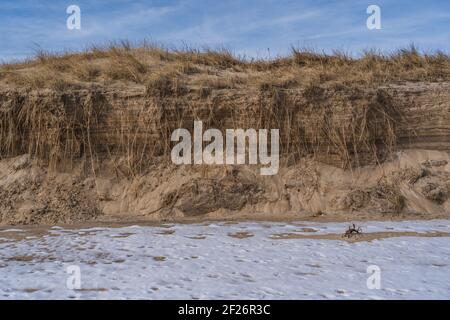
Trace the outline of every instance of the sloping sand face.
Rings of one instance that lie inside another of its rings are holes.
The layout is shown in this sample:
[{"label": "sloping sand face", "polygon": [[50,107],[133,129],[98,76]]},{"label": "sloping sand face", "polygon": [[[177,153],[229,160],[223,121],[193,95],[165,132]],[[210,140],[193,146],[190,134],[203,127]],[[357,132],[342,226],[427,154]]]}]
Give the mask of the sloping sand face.
[{"label": "sloping sand face", "polygon": [[209,167],[193,166],[157,165],[151,170],[132,179],[109,174],[107,162],[103,167],[104,173],[100,172],[94,177],[82,170],[82,163],[67,172],[50,171],[25,155],[14,158],[0,160],[0,224],[53,225],[57,223],[74,224],[85,221],[184,221],[193,222],[213,219],[220,220],[242,220],[249,219],[272,220],[300,220],[339,221],[386,219],[426,219],[450,217],[450,156],[447,152],[424,150],[398,151],[390,160],[380,164],[345,170],[311,160],[305,159],[296,164],[282,166],[277,176],[259,176],[257,167],[245,166],[217,166]]},{"label": "sloping sand face", "polygon": [[183,224],[169,224],[157,226],[131,226],[113,227],[109,226],[39,229],[37,233],[33,228],[1,228],[0,233],[0,268],[2,275],[0,286],[0,299],[60,298],[64,299],[132,298],[225,299],[247,298],[252,299],[342,299],[353,298],[376,299],[450,299],[450,220],[432,220],[427,221],[378,222],[370,221],[354,223],[362,228],[362,234],[349,238],[341,236],[347,228],[347,223],[290,222],[259,222]]}]

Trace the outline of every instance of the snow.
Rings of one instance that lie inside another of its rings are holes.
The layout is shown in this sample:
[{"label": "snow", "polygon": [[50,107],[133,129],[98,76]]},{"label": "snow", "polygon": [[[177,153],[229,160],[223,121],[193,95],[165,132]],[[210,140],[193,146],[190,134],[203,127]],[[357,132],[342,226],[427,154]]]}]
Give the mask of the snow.
[{"label": "snow", "polygon": [[[137,299],[395,299],[450,299],[450,237],[436,237],[404,236],[364,242],[349,243],[341,240],[309,239],[272,239],[271,235],[280,233],[315,234],[341,233],[348,227],[347,223],[323,223],[301,222],[285,223],[263,222],[243,222],[236,224],[217,222],[208,224],[173,224],[161,226],[133,226],[117,228],[101,227],[74,230],[57,227],[50,228],[47,234],[18,240],[4,236],[0,242],[0,299],[108,299],[112,298]],[[367,233],[383,231],[398,232],[450,232],[450,220],[375,222],[356,223]],[[81,274],[81,290],[72,290],[67,287],[70,266],[79,266]],[[369,289],[367,267],[377,265],[381,271],[380,289]],[[254,236],[242,239],[228,235],[244,231]],[[303,228],[313,228],[316,232],[306,232]]]}]

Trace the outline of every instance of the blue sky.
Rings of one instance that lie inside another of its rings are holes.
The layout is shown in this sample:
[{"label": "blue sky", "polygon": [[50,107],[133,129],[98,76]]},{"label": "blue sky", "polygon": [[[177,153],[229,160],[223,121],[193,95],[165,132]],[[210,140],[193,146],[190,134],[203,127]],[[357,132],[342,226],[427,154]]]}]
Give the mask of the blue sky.
[{"label": "blue sky", "polygon": [[[372,48],[391,50],[414,43],[423,51],[443,50],[450,53],[450,0],[368,0],[190,0],[71,0],[67,1],[49,0],[1,0],[0,5],[0,59],[6,61],[30,57],[37,48],[52,51],[81,50],[93,44],[104,44],[110,41],[125,39],[137,42],[145,39],[176,46],[186,43],[197,46],[227,47],[237,54],[260,58],[287,54],[291,46],[308,47],[327,51],[338,49],[354,54]],[[369,30],[366,26],[366,8],[372,4],[380,5],[382,30]],[[67,16],[66,8],[74,4],[81,8],[81,30],[67,30],[66,25]]]}]

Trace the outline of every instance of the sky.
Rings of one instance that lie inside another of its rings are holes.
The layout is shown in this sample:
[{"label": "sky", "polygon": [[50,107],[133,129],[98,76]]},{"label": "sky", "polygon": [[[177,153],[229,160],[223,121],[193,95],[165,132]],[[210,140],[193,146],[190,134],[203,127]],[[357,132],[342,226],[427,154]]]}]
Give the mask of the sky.
[{"label": "sky", "polygon": [[[51,0],[0,0],[0,60],[5,62],[30,57],[38,50],[61,52],[69,50],[83,50],[93,45],[104,45],[112,41],[128,40],[136,44],[145,40],[160,43],[169,47],[193,46],[197,47],[226,48],[238,55],[250,58],[271,58],[288,54],[291,47],[307,48],[328,52],[336,49],[355,55],[367,49],[391,51],[414,43],[421,51],[430,52],[439,50],[450,53],[450,0],[266,0],[97,0],[71,0],[67,1]],[[78,5],[81,11],[81,29],[68,30],[66,23],[69,16],[65,11],[69,5]],[[366,21],[370,15],[366,12],[368,5],[379,5],[381,12],[381,29],[367,29]]]}]

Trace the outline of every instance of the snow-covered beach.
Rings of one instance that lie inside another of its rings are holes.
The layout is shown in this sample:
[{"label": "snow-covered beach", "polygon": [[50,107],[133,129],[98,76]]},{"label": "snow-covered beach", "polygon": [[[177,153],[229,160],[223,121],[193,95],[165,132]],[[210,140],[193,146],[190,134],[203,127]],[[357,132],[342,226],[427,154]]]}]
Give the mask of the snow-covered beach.
[{"label": "snow-covered beach", "polygon": [[[78,229],[53,227],[44,233],[35,235],[20,227],[0,230],[0,299],[108,299],[112,298],[139,299],[384,299],[450,299],[450,238],[445,234],[450,232],[450,220],[392,222],[378,221],[357,223],[365,234],[390,233],[388,237],[363,241],[350,242],[343,238],[331,236],[343,234],[349,224],[343,223],[287,222],[216,222],[196,224],[169,224],[157,226],[94,227]],[[379,269],[379,289],[368,287],[367,282],[374,267]]]}]

